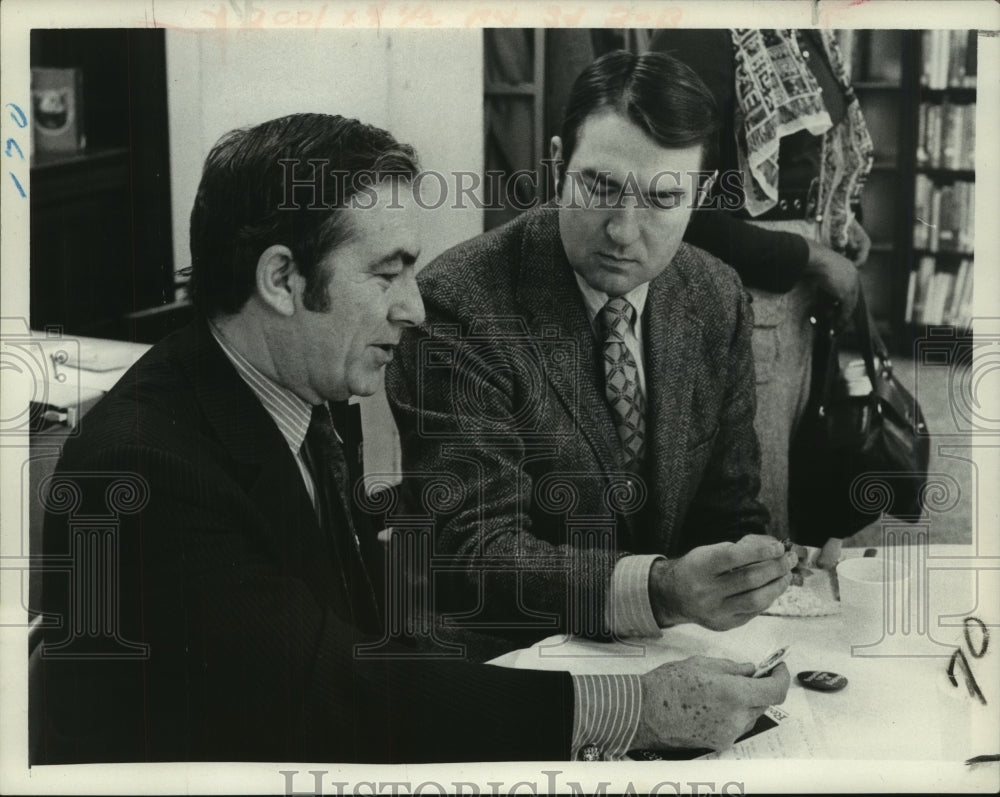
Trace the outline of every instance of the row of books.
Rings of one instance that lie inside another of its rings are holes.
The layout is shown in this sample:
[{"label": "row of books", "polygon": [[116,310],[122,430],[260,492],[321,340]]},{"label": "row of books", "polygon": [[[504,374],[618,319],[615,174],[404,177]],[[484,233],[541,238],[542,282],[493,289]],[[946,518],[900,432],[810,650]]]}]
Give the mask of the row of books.
[{"label": "row of books", "polygon": [[958,181],[945,185],[939,185],[925,174],[918,174],[915,181],[913,235],[913,248],[935,252],[949,252],[972,253],[974,245],[975,203],[975,184],[969,181]]},{"label": "row of books", "polygon": [[976,114],[976,104],[930,103],[925,102],[920,104],[917,146],[917,164],[929,168],[960,170],[970,170],[975,168]]},{"label": "row of books", "polygon": [[905,322],[915,324],[952,325],[960,329],[970,329],[972,321],[973,262],[971,258],[962,259],[956,272],[937,270],[936,258],[928,255],[922,257],[916,271],[910,271]]},{"label": "row of books", "polygon": [[965,30],[925,30],[922,35],[922,50],[923,70],[921,76],[921,85],[931,89],[962,88],[975,87],[977,69],[976,32]]}]

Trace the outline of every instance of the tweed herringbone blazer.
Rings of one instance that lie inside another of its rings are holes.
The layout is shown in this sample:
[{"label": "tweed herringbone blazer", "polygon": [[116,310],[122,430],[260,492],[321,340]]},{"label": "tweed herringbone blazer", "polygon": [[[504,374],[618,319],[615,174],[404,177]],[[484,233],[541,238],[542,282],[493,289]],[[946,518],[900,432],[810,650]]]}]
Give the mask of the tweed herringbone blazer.
[{"label": "tweed herringbone blazer", "polygon": [[[574,688],[567,673],[521,671],[452,661],[406,660],[413,652],[354,631],[336,586],[339,566],[331,539],[321,531],[293,455],[275,423],[217,345],[203,321],[166,338],[143,357],[82,421],[80,436],[67,443],[56,474],[44,530],[47,561],[64,562],[92,529],[113,529],[114,552],[95,588],[114,589],[115,636],[93,633],[92,625],[106,631],[108,620],[90,615],[72,597],[84,592],[64,568],[45,570],[42,609],[63,622],[46,630],[45,643],[54,647],[30,699],[43,724],[37,763],[216,760],[245,761],[413,762],[487,760],[550,760],[569,757]],[[72,640],[74,618],[90,631]],[[369,644],[371,656],[356,655],[355,644]],[[485,712],[491,722],[475,721]]]},{"label": "tweed herringbone blazer", "polygon": [[[618,557],[632,552],[679,556],[694,547],[765,531],[767,512],[759,502],[759,448],[754,430],[755,384],[750,339],[753,313],[736,273],[711,255],[684,243],[668,267],[651,282],[643,318],[647,432],[646,468],[640,479],[621,469],[619,441],[603,387],[592,328],[558,234],[557,209],[545,206],[526,213],[505,226],[448,250],[418,275],[428,317],[421,328],[409,332],[387,375],[387,390],[401,434],[404,473],[403,496],[416,514],[433,519],[436,572],[431,592],[436,612],[453,614],[449,624],[490,630],[526,641],[562,630],[601,635],[611,574]],[[435,476],[447,497],[433,490]]]}]

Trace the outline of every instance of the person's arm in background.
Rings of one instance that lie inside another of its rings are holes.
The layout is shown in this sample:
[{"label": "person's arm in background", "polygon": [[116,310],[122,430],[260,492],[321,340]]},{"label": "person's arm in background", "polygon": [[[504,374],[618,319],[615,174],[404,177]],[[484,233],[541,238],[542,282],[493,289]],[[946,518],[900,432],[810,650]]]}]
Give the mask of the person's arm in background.
[{"label": "person's arm in background", "polygon": [[699,209],[694,211],[684,237],[685,241],[714,255],[734,268],[745,285],[776,293],[787,293],[803,277],[810,260],[810,244],[802,236],[792,233],[767,230],[735,217],[726,211],[718,209]]}]

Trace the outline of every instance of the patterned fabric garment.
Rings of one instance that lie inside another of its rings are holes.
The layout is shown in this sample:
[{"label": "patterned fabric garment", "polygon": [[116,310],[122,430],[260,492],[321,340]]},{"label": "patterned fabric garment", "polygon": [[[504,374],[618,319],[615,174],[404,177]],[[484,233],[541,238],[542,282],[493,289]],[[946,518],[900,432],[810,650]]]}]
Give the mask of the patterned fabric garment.
[{"label": "patterned fabric garment", "polygon": [[821,226],[821,241],[842,250],[848,241],[848,229],[853,218],[851,207],[859,201],[860,193],[873,161],[873,145],[833,33],[822,30],[824,47],[834,75],[841,87],[847,106],[845,119],[834,126],[824,104],[820,87],[814,75],[800,55],[794,30],[733,29],[732,34],[735,67],[736,131],[738,155],[743,172],[747,211],[754,217],[762,215],[778,202],[779,144],[781,138],[804,129],[823,138],[823,164],[820,177],[817,219]]},{"label": "patterned fabric garment", "polygon": [[599,315],[605,342],[602,348],[605,373],[605,394],[614,414],[617,430],[623,446],[623,462],[626,468],[637,471],[641,469],[645,445],[645,399],[639,383],[636,361],[625,344],[625,334],[635,321],[636,310],[624,297],[615,297],[606,302]]}]

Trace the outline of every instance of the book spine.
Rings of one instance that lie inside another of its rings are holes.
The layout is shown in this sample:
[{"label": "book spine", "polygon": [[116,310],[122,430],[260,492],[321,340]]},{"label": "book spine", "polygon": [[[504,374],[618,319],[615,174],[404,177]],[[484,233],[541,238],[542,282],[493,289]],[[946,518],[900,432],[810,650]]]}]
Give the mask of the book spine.
[{"label": "book spine", "polygon": [[949,32],[944,30],[935,30],[934,33],[936,39],[935,52],[935,61],[933,67],[933,81],[930,88],[939,89],[944,89],[947,85],[947,72],[950,55],[949,50],[950,39]]},{"label": "book spine", "polygon": [[913,319],[915,294],[917,282],[917,271],[910,271],[908,279],[906,305],[904,318],[904,322],[908,324],[912,323]]},{"label": "book spine", "polygon": [[956,226],[957,230],[956,239],[956,250],[960,252],[968,252],[968,217],[970,205],[969,188],[971,184],[967,182],[961,181],[956,183],[957,210],[956,215]]},{"label": "book spine", "polygon": [[976,104],[972,103],[966,107],[963,117],[962,136],[962,162],[960,168],[975,170],[976,112]]},{"label": "book spine", "polygon": [[963,330],[971,331],[973,323],[974,270],[974,260],[968,260],[968,269],[961,299],[958,324]]},{"label": "book spine", "polygon": [[968,32],[964,30],[952,30],[949,36],[949,57],[947,81],[947,87],[961,87],[965,85],[966,71],[966,44],[968,36]]},{"label": "book spine", "polygon": [[921,52],[922,66],[920,78],[920,86],[929,87],[930,79],[930,65],[933,60],[933,52],[934,42],[933,31],[929,30],[924,30],[921,37]]},{"label": "book spine", "polygon": [[939,247],[940,235],[941,209],[941,192],[939,188],[935,186],[932,191],[931,200],[931,209],[929,221],[930,229],[928,244],[928,250],[932,252],[937,252]]},{"label": "book spine", "polygon": [[912,317],[913,323],[920,324],[925,322],[925,316],[935,268],[935,260],[932,256],[926,255],[921,258],[916,274],[916,284],[914,295]]},{"label": "book spine", "polygon": [[931,103],[928,108],[927,115],[927,140],[928,166],[932,168],[940,168],[941,162],[942,115],[943,109],[941,105]]},{"label": "book spine", "polygon": [[963,85],[968,88],[975,88],[977,83],[977,46],[978,32],[975,30],[969,30],[966,40],[966,53],[965,74]]},{"label": "book spine", "polygon": [[964,294],[965,286],[968,276],[969,260],[963,259],[959,267],[955,280],[954,290],[952,296],[952,300],[949,305],[948,312],[949,323],[953,324],[957,326],[961,318],[961,304]]},{"label": "book spine", "polygon": [[860,80],[862,76],[861,72],[855,69],[855,62],[856,54],[855,50],[856,38],[855,31],[851,29],[841,29],[836,31],[836,37],[838,46],[841,52],[842,61],[845,66],[852,81]]},{"label": "book spine", "polygon": [[954,275],[947,272],[937,272],[934,277],[934,299],[932,320],[928,322],[937,325],[944,323],[944,310],[949,296],[949,292],[953,287]]},{"label": "book spine", "polygon": [[916,161],[918,165],[926,165],[929,161],[929,152],[927,148],[928,108],[928,103],[924,102],[919,105],[918,118],[917,151],[916,156]]},{"label": "book spine", "polygon": [[937,296],[940,289],[940,283],[934,274],[930,279],[927,296],[925,300],[924,309],[922,320],[922,324],[933,325],[938,323],[936,314],[937,302]]},{"label": "book spine", "polygon": [[957,154],[956,150],[958,139],[956,128],[957,118],[956,114],[957,106],[946,103],[941,106],[941,135],[940,168],[947,169],[955,169],[957,162]]},{"label": "book spine", "polygon": [[970,254],[974,253],[975,245],[975,183],[966,183],[967,198],[966,209],[966,215],[964,220],[966,232],[965,238],[966,252]]},{"label": "book spine", "polygon": [[941,279],[942,287],[940,300],[941,304],[939,315],[940,319],[940,323],[947,324],[953,323],[949,309],[954,299],[954,294],[956,279],[956,275],[949,272],[943,272],[939,274]]},{"label": "book spine", "polygon": [[918,174],[915,179],[914,201],[913,246],[917,249],[926,249],[929,243],[931,202],[931,195],[933,188],[933,184],[929,177],[923,174]]},{"label": "book spine", "polygon": [[938,246],[937,251],[955,251],[957,247],[957,192],[954,185],[941,186],[939,194],[940,202]]},{"label": "book spine", "polygon": [[968,106],[964,105],[953,105],[949,107],[952,114],[951,127],[949,133],[949,141],[948,145],[951,152],[951,165],[946,168],[960,170],[965,157],[963,150],[965,118]]}]

